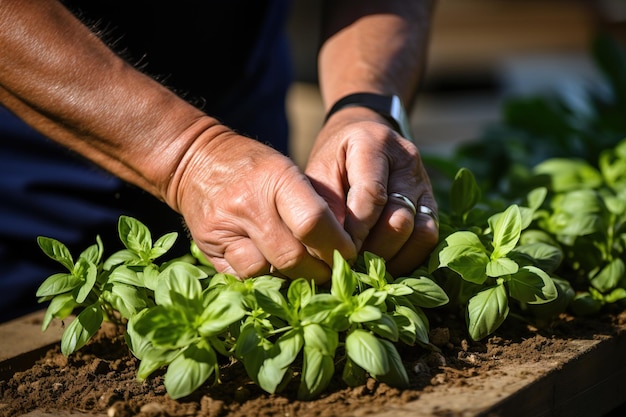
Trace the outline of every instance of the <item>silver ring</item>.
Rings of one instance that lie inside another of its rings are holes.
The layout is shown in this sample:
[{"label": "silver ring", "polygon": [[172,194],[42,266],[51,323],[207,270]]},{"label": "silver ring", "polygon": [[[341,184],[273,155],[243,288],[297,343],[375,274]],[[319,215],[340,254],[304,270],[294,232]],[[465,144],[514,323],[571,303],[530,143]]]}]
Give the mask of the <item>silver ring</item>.
[{"label": "silver ring", "polygon": [[417,210],[415,204],[407,197],[399,193],[390,193],[388,197],[395,198],[402,201],[406,207],[407,208],[412,212],[413,216],[417,215]]},{"label": "silver ring", "polygon": [[437,214],[430,208],[426,206],[420,204],[419,209],[419,213],[422,213],[427,215],[432,218],[437,226],[439,226],[439,220]]}]

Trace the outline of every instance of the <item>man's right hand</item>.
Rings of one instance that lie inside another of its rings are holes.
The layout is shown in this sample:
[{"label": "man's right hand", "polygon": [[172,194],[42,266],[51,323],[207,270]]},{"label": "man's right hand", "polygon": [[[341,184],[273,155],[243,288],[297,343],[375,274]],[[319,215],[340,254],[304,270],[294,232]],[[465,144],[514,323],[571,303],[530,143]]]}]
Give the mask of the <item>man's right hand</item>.
[{"label": "man's right hand", "polygon": [[302,277],[322,283],[330,278],[334,250],[338,249],[345,259],[354,260],[357,252],[350,237],[335,217],[324,200],[315,191],[304,174],[286,157],[267,146],[229,131],[205,140],[201,136],[191,145],[172,178],[167,194],[170,205],[176,208],[184,217],[195,243],[214,265],[218,271],[231,273],[243,278],[256,276],[274,271],[293,279]]}]

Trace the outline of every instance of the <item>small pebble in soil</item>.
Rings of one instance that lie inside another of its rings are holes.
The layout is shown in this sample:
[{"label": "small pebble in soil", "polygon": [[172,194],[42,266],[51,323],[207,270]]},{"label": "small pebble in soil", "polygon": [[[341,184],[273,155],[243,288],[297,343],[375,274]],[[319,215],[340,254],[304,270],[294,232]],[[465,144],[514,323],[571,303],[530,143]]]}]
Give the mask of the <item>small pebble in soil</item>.
[{"label": "small pebble in soil", "polygon": [[107,410],[107,417],[131,417],[134,415],[133,411],[128,404],[121,401],[117,401]]},{"label": "small pebble in soil", "polygon": [[430,368],[423,362],[417,362],[414,366],[413,371],[417,374],[430,374]]},{"label": "small pebble in soil", "polygon": [[169,413],[167,413],[162,405],[155,402],[145,403],[140,409],[140,412],[147,417],[167,417]]}]

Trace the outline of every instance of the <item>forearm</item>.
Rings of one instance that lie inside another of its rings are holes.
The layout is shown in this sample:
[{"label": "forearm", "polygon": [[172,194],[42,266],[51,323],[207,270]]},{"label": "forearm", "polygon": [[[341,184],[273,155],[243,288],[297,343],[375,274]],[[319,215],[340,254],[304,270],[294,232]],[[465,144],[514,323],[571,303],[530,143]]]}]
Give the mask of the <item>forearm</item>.
[{"label": "forearm", "polygon": [[0,102],[45,135],[85,156],[120,177],[145,189],[161,199],[167,200],[167,189],[172,176],[188,148],[201,135],[217,135],[227,129],[177,97],[168,90],[123,61],[56,1],[7,0],[0,3]]},{"label": "forearm", "polygon": [[429,30],[429,22],[431,11],[431,0],[416,0],[370,1],[333,0],[325,2],[323,41],[318,60],[321,91],[326,111],[340,98],[351,93],[365,91],[391,95],[396,94],[400,96],[406,107],[411,105],[423,73]]}]

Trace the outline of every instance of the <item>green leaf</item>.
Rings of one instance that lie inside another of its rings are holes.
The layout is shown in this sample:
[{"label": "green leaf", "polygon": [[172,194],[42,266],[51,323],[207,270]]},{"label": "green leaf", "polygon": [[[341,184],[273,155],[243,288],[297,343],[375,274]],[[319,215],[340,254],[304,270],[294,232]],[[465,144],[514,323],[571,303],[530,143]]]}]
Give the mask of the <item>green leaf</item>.
[{"label": "green leaf", "polygon": [[508,299],[504,285],[497,285],[483,290],[476,294],[469,301],[467,307],[467,317],[468,331],[472,340],[480,340],[494,332],[504,321],[508,314],[509,310]]},{"label": "green leaf", "polygon": [[79,259],[81,258],[94,264],[97,265],[100,263],[103,253],[103,244],[100,236],[96,236],[96,244],[92,245],[86,249],[79,255]]},{"label": "green leaf", "polygon": [[69,325],[64,332],[61,341],[61,352],[67,356],[83,347],[89,340],[99,329],[103,321],[103,315],[99,304],[97,303],[85,308]]},{"label": "green leaf", "polygon": [[198,247],[196,242],[192,240],[190,244],[190,252],[191,254],[200,264],[214,269],[214,266],[202,252]]},{"label": "green leaf", "polygon": [[83,282],[81,278],[68,273],[58,273],[50,276],[40,285],[36,293],[37,298],[38,297],[54,296],[68,292],[80,286]]},{"label": "green leaf", "polygon": [[[332,294],[324,293],[320,293],[314,295],[309,303],[301,310],[300,315],[302,321],[307,322],[320,323],[328,319],[335,314],[332,313],[342,304],[341,300]],[[343,319],[347,322],[347,318]]]},{"label": "green leaf", "polygon": [[507,275],[514,274],[518,271],[519,265],[513,260],[506,257],[502,257],[491,260],[487,265],[486,272],[487,276],[492,277],[499,277]]},{"label": "green leaf", "polygon": [[380,318],[376,320],[370,320],[365,323],[365,327],[370,330],[374,333],[379,336],[390,340],[394,342],[398,341],[399,337],[399,330],[397,324],[391,316],[387,314],[381,314]]},{"label": "green leaf", "polygon": [[390,297],[405,296],[411,295],[414,291],[409,287],[405,285],[400,284],[393,282],[395,283],[385,285],[379,292],[383,293]]},{"label": "green leaf", "polygon": [[39,246],[46,255],[52,259],[60,263],[69,271],[73,271],[74,265],[73,258],[68,248],[62,243],[58,240],[46,237],[40,236],[36,239]]},{"label": "green leaf", "polygon": [[378,290],[374,288],[368,288],[363,291],[359,293],[354,297],[352,301],[356,298],[356,305],[361,306],[367,305],[376,306],[379,308],[383,308],[385,301],[387,298],[388,294],[386,291]]},{"label": "green leaf", "polygon": [[453,215],[462,216],[466,215],[478,202],[481,196],[481,193],[473,174],[468,168],[460,168],[456,174],[450,190],[450,208]]},{"label": "green leaf", "polygon": [[56,318],[62,320],[68,317],[77,305],[72,294],[70,293],[64,293],[56,296],[51,300],[45,313],[42,322],[42,331],[45,331],[48,327],[51,321]]},{"label": "green leaf", "polygon": [[243,297],[240,293],[233,291],[223,291],[207,306],[200,319],[200,324],[198,328],[198,332],[205,337],[214,336],[224,331],[227,327],[243,318],[246,312],[243,306]]},{"label": "green leaf", "polygon": [[146,351],[141,359],[136,375],[139,382],[143,381],[151,375],[155,371],[171,363],[180,353],[180,349],[172,350],[153,348]]},{"label": "green leaf", "polygon": [[447,267],[458,273],[465,280],[476,283],[481,284],[486,280],[486,268],[489,261],[486,250],[477,235],[472,232],[466,231],[460,231],[454,233],[446,238],[437,251],[431,256],[431,262],[439,263],[435,267]]},{"label": "green leaf", "polygon": [[138,254],[148,254],[152,247],[152,241],[151,234],[147,227],[141,222],[134,218],[123,215],[119,217],[118,226],[118,230],[120,239],[126,248]]},{"label": "green leaf", "polygon": [[202,293],[202,287],[198,279],[188,267],[194,268],[194,271],[199,269],[190,264],[178,263],[169,267],[160,273],[158,280],[157,287],[155,291],[155,302],[160,305],[173,305],[172,293],[176,293],[181,295],[185,299],[188,306],[195,304],[200,304]]},{"label": "green leaf", "polygon": [[358,281],[370,287],[376,288],[380,288],[380,284],[377,280],[377,279],[365,273],[354,271],[355,276],[356,276]]},{"label": "green leaf", "polygon": [[[136,271],[137,270],[124,265],[120,265],[112,270],[109,276],[109,282],[114,284],[118,283],[138,287],[144,287],[144,278],[145,274],[140,273]],[[158,276],[158,271],[153,267],[145,267],[145,269],[151,268]]]},{"label": "green leaf", "polygon": [[275,393],[279,385],[283,380],[287,371],[295,360],[303,345],[303,335],[301,330],[292,329],[281,336],[267,353],[266,358],[260,368],[258,375],[258,385],[268,393]]},{"label": "green leaf", "polygon": [[606,293],[616,288],[621,280],[626,276],[626,267],[623,260],[619,258],[615,258],[601,269],[599,273],[591,279],[591,284],[598,290],[603,293]]},{"label": "green leaf", "polygon": [[385,261],[380,257],[370,252],[365,251],[364,255],[364,259],[367,270],[367,274],[375,280],[379,284],[374,288],[380,288],[388,282]]},{"label": "green leaf", "polygon": [[299,278],[291,282],[288,289],[287,297],[290,303],[296,311],[297,310],[307,305],[310,301],[313,296],[313,292],[311,288],[311,284],[303,278]]},{"label": "green leaf", "polygon": [[390,366],[386,347],[381,342],[381,340],[369,332],[361,329],[356,329],[348,334],[345,341],[345,345],[346,353],[351,360],[371,374],[375,378],[390,372]]},{"label": "green leaf", "polygon": [[509,255],[513,259],[519,264],[524,260],[533,265],[548,273],[554,272],[561,264],[564,256],[563,251],[555,245],[541,242],[535,242],[517,246]]},{"label": "green leaf", "polygon": [[263,309],[266,313],[286,321],[289,321],[292,313],[290,309],[289,305],[280,292],[274,292],[268,295],[268,292],[255,292],[255,299],[259,307]]},{"label": "green leaf", "polygon": [[601,152],[599,159],[599,166],[602,174],[607,184],[614,189],[623,189],[626,185],[626,158],[619,153],[619,149],[624,148],[626,141],[622,140],[620,144],[613,149],[606,149]]},{"label": "green leaf", "polygon": [[218,366],[216,353],[206,341],[202,341],[191,345],[172,361],[169,365],[164,378],[164,384],[169,396],[173,399],[178,399],[189,395],[201,386],[211,375]]},{"label": "green leaf", "polygon": [[552,158],[542,162],[534,167],[533,172],[537,177],[547,177],[549,180],[549,186],[553,192],[564,192],[576,189],[585,188],[597,188],[602,184],[603,180],[601,174],[586,161],[572,158]]},{"label": "green leaf", "polygon": [[594,297],[588,292],[584,292],[582,293],[576,294],[574,298],[570,304],[571,309],[575,316],[590,316],[598,313],[602,309],[603,303],[602,301]]},{"label": "green leaf", "polygon": [[381,340],[380,342],[385,350],[389,365],[389,371],[385,374],[376,376],[376,379],[393,387],[400,388],[407,388],[409,385],[409,379],[405,368],[401,358],[394,344],[386,340]]},{"label": "green leaf", "polygon": [[111,286],[109,300],[111,304],[123,317],[128,319],[136,314],[148,306],[147,298],[144,291],[142,289],[124,284],[116,283]]},{"label": "green leaf", "polygon": [[349,316],[349,320],[354,323],[360,323],[377,320],[381,318],[382,314],[381,310],[375,306],[369,305],[357,306]]},{"label": "green leaf", "polygon": [[303,331],[304,346],[303,351],[303,364],[301,381],[298,393],[298,398],[302,400],[311,399],[316,397],[326,389],[332,379],[335,370],[334,359],[335,352],[338,345],[338,334],[334,331],[315,324],[304,326]]},{"label": "green leaf", "polygon": [[155,291],[158,286],[159,279],[160,275],[159,271],[155,265],[148,265],[143,268],[142,275],[137,277],[142,283],[142,285],[135,285],[138,286],[144,286],[150,290]]},{"label": "green leaf", "polygon": [[350,387],[354,387],[364,385],[367,379],[367,374],[365,370],[361,367],[356,364],[350,357],[347,357],[345,363],[342,373],[342,380]]},{"label": "green leaf", "polygon": [[504,212],[499,215],[492,216],[489,220],[489,224],[493,234],[493,251],[491,255],[492,260],[506,256],[517,244],[521,235],[522,225],[522,221],[520,211],[518,205],[510,205]]},{"label": "green leaf", "polygon": [[615,289],[605,296],[605,302],[608,303],[613,303],[626,299],[626,289],[620,287]]},{"label": "green leaf", "polygon": [[354,273],[347,262],[344,260],[339,251],[335,250],[334,255],[333,266],[331,280],[331,293],[339,298],[339,299],[344,301],[349,300],[356,289],[357,280]]},{"label": "green leaf", "polygon": [[393,317],[399,330],[399,339],[409,345],[413,345],[416,340],[424,344],[429,344],[429,322],[427,317],[420,308],[398,305],[393,313]]},{"label": "green leaf", "polygon": [[144,309],[130,318],[127,323],[125,335],[125,340],[132,354],[136,357],[141,360],[143,359],[145,352],[153,348],[148,338],[144,335],[140,335],[135,329],[134,325],[136,321],[146,314],[148,310]]},{"label": "green leaf", "polygon": [[548,191],[546,187],[539,187],[530,191],[527,196],[527,200],[529,208],[534,211],[538,210],[543,204],[547,196]]},{"label": "green leaf", "polygon": [[258,377],[260,369],[266,356],[266,351],[263,342],[263,336],[259,332],[256,326],[252,323],[243,325],[235,346],[235,357],[239,359],[243,364],[249,377],[258,385],[259,385]]},{"label": "green leaf", "polygon": [[180,349],[172,350],[162,349],[154,347],[150,340],[146,337],[139,335],[134,328],[134,322],[141,318],[148,310],[143,310],[136,315],[130,318],[127,323],[127,328],[124,337],[127,344],[132,354],[141,361],[136,373],[138,381],[143,381],[155,371],[172,362],[180,353]]},{"label": "green leaf", "polygon": [[140,256],[134,252],[127,249],[123,249],[114,253],[104,262],[103,267],[104,270],[109,270],[116,265],[125,264],[133,265],[140,264],[143,262]]},{"label": "green leaf", "polygon": [[75,300],[79,303],[83,303],[87,298],[91,292],[96,282],[97,277],[98,273],[97,266],[91,262],[86,260],[83,258],[79,258],[75,268],[80,270],[82,278],[85,281],[79,289]]},{"label": "green leaf", "polygon": [[305,345],[303,352],[303,365],[300,385],[298,391],[298,399],[303,400],[310,400],[320,395],[328,386],[331,380],[335,370],[334,361],[334,357],[323,355],[319,350],[309,348]]},{"label": "green leaf", "polygon": [[547,319],[553,318],[566,311],[575,295],[575,291],[568,280],[555,277],[551,277],[557,291],[557,297],[553,300],[549,302],[540,304],[528,304],[526,307],[531,314],[535,317]]},{"label": "green leaf", "polygon": [[148,311],[142,318],[135,323],[135,327],[138,333],[144,335],[148,335],[154,346],[163,349],[174,349],[183,348],[187,346],[198,338],[198,333],[194,323],[190,321],[186,312],[179,308],[174,307],[156,306],[148,309]]},{"label": "green leaf", "polygon": [[[166,268],[161,271],[161,274],[168,275],[175,279],[182,279],[183,276],[185,280],[190,279],[190,282],[200,280],[207,277],[207,274],[201,269],[189,263],[182,261],[177,261],[169,264]],[[184,284],[187,285],[192,285],[192,288],[185,289],[184,291],[176,291],[181,294],[186,295],[190,298],[195,298],[199,296],[196,291],[197,291],[198,286],[194,284]]]},{"label": "green leaf", "polygon": [[445,305],[449,302],[449,298],[445,291],[432,279],[422,275],[423,276],[415,277],[399,278],[393,283],[403,285],[405,285],[413,290],[407,297],[413,305],[426,308],[433,308]]},{"label": "green leaf", "polygon": [[539,268],[532,266],[526,266],[521,268],[516,274],[512,275],[508,283],[509,292],[511,297],[524,303],[533,304],[542,304],[556,299],[558,292],[556,287],[551,277]]},{"label": "green leaf", "polygon": [[150,258],[155,259],[165,254],[174,245],[176,241],[178,236],[178,232],[172,232],[166,234],[162,236],[154,243],[150,252]]}]

